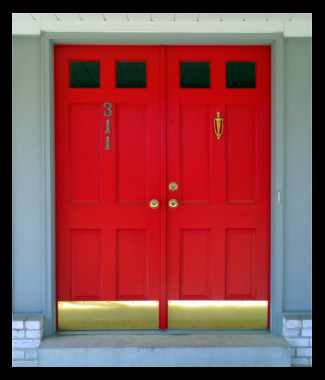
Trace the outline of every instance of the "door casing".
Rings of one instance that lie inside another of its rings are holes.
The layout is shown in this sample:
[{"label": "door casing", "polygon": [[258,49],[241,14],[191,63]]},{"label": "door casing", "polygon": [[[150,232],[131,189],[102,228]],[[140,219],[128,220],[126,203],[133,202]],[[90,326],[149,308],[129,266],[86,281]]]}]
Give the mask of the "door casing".
[{"label": "door casing", "polygon": [[44,261],[44,299],[43,306],[45,318],[44,332],[46,337],[55,334],[56,319],[55,310],[55,243],[54,186],[54,144],[53,133],[54,129],[53,98],[53,45],[58,44],[69,44],[73,43],[88,44],[106,44],[108,38],[118,44],[213,44],[266,44],[272,46],[272,144],[271,199],[271,290],[270,329],[273,334],[281,335],[282,331],[283,267],[283,210],[282,197],[284,186],[284,135],[283,106],[284,40],[283,35],[274,33],[266,34],[225,34],[211,33],[191,34],[190,41],[188,34],[176,33],[167,34],[161,33],[152,34],[142,33],[129,34],[121,33],[113,33],[109,35],[102,33],[46,33],[42,33],[41,50],[42,71],[41,79],[43,96],[42,101],[42,178],[44,191],[43,206],[44,233],[43,246],[45,254]]}]

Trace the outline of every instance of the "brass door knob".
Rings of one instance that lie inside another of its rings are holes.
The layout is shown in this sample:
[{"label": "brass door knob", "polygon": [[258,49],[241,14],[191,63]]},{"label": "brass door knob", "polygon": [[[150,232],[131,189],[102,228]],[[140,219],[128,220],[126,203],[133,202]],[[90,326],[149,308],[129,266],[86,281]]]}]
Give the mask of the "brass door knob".
[{"label": "brass door knob", "polygon": [[176,191],[178,188],[178,184],[176,182],[173,182],[169,183],[168,187],[170,191]]},{"label": "brass door knob", "polygon": [[157,199],[154,199],[150,200],[149,204],[150,208],[155,209],[159,208],[159,201]]},{"label": "brass door knob", "polygon": [[170,199],[168,203],[168,206],[171,208],[177,208],[178,206],[178,201],[175,199]]}]

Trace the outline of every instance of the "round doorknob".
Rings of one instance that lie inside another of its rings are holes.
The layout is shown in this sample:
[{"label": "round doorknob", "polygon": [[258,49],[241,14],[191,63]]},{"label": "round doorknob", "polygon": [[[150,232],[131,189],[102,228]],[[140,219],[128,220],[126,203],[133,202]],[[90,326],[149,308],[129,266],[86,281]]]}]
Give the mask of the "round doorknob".
[{"label": "round doorknob", "polygon": [[155,209],[157,209],[159,206],[159,201],[157,199],[153,199],[151,200],[150,200],[149,204],[150,208]]},{"label": "round doorknob", "polygon": [[168,203],[168,206],[171,208],[177,208],[178,206],[178,201],[175,199],[170,199]]},{"label": "round doorknob", "polygon": [[168,187],[170,191],[176,191],[178,188],[178,184],[176,182],[173,182],[169,183]]}]

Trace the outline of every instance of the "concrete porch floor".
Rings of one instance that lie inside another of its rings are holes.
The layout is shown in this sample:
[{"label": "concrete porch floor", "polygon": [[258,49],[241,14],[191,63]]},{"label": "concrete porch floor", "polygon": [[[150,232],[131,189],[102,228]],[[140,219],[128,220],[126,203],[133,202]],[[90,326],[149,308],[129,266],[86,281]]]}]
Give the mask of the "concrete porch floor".
[{"label": "concrete porch floor", "polygon": [[45,367],[291,367],[291,349],[288,343],[281,337],[263,333],[220,333],[216,334],[198,333],[177,333],[145,334],[139,333],[127,334],[123,333],[109,334],[60,334],[43,339],[39,348],[39,367]]}]

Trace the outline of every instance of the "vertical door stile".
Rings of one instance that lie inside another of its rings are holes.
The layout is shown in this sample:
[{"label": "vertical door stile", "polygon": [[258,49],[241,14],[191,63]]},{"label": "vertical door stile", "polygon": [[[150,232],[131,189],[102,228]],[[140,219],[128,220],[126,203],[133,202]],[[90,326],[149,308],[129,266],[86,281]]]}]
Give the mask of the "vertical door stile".
[{"label": "vertical door stile", "polygon": [[166,274],[167,258],[167,249],[166,244],[167,234],[166,221],[167,223],[166,214],[166,188],[167,184],[166,179],[166,47],[161,45],[160,50],[160,113],[161,135],[161,201],[162,205],[161,212],[161,288],[159,318],[159,324],[161,329],[167,329],[167,314],[168,308],[167,308],[166,285],[167,278]]}]

